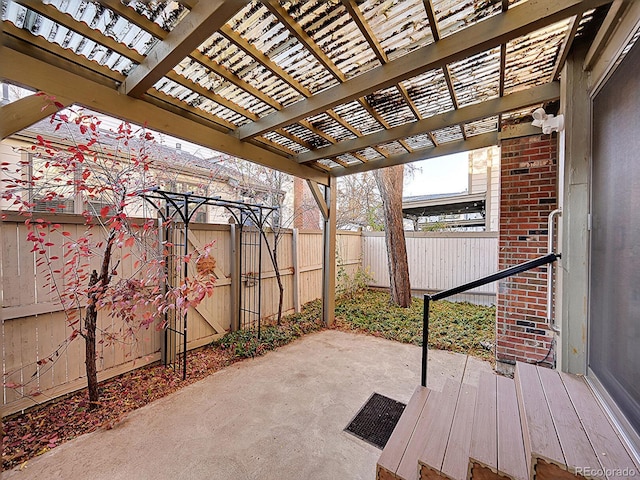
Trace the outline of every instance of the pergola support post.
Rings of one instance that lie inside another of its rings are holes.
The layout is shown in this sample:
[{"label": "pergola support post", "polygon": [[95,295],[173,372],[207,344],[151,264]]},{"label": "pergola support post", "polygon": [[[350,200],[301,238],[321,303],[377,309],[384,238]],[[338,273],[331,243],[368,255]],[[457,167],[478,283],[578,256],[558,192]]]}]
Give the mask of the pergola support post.
[{"label": "pergola support post", "polygon": [[323,212],[324,218],[323,241],[324,245],[323,264],[323,319],[325,326],[329,327],[333,325],[335,318],[336,263],[336,240],[337,228],[336,217],[337,195],[337,179],[334,177],[329,177],[329,185],[325,187],[324,198],[324,205],[326,209],[326,215],[324,215],[325,210],[321,208]]},{"label": "pergola support post", "polygon": [[292,231],[292,247],[293,269],[293,295],[294,309],[295,313],[299,313],[301,311],[300,298],[300,283],[299,260],[298,252],[299,236],[299,231],[296,227]]}]

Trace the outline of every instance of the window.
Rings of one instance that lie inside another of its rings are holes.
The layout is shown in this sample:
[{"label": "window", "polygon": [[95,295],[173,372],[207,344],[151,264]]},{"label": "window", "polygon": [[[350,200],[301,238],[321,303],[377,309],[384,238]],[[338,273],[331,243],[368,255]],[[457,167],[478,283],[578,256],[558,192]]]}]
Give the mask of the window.
[{"label": "window", "polygon": [[58,213],[74,213],[74,206],[76,198],[76,172],[57,163],[51,159],[34,155],[30,155],[29,177],[30,193],[30,202],[33,203],[33,211],[39,212]]},{"label": "window", "polygon": [[[192,182],[182,181],[172,181],[166,186],[167,190],[177,193],[188,193],[202,197],[208,197],[208,189],[207,185],[203,185]],[[208,205],[201,205],[191,218],[190,222],[195,223],[208,223]],[[194,204],[190,204],[190,212],[196,205]]]}]

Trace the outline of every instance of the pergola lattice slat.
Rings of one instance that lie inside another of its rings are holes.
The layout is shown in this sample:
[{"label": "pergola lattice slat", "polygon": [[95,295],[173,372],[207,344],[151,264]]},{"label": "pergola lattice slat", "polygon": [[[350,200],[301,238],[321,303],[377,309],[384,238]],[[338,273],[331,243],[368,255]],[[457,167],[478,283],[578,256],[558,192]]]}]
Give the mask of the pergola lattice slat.
[{"label": "pergola lattice slat", "polygon": [[513,8],[498,16],[494,16],[442,39],[438,42],[418,49],[381,66],[364,73],[355,78],[319,93],[308,99],[295,103],[279,112],[272,113],[258,121],[238,128],[236,133],[239,138],[245,139],[294,122],[300,119],[319,113],[367,94],[393,85],[427,71],[432,70],[481,52],[573,15],[580,15],[586,10],[605,4],[607,0],[529,0],[528,2]]}]

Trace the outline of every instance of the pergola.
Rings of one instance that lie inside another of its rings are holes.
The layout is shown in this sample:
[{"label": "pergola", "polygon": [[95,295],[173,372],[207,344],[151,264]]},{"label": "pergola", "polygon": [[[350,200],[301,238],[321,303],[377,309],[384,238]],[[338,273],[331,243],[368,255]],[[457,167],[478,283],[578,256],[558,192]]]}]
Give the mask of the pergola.
[{"label": "pergola", "polygon": [[[54,95],[63,106],[78,104],[206,147],[307,179],[325,219],[324,282],[325,321],[331,323],[334,309],[336,177],[497,144],[501,127],[529,114],[533,109],[560,97],[559,76],[574,41],[601,26],[585,59],[596,59],[607,31],[613,27],[625,2],[606,0],[336,0],[194,1],[54,0],[47,1],[3,0],[1,80]],[[33,95],[0,107],[2,139],[51,114],[42,97]]]}]

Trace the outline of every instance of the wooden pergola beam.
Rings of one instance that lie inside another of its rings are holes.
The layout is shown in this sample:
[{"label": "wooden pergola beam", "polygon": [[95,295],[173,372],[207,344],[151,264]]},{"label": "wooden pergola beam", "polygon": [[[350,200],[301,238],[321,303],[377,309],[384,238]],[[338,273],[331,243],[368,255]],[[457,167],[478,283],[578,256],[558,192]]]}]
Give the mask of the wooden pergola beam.
[{"label": "wooden pergola beam", "polygon": [[581,16],[574,16],[560,48],[554,67],[551,79],[556,80],[558,79],[568,56],[579,26],[581,18]]},{"label": "wooden pergola beam", "polygon": [[156,23],[145,16],[137,13],[134,9],[126,5],[125,6],[121,0],[99,0],[99,3],[117,13],[117,14],[131,23],[141,28],[160,40],[164,40],[169,33],[163,29]]},{"label": "wooden pergola beam", "polygon": [[302,95],[306,97],[311,97],[313,93],[271,59],[265,54],[259,50],[235,31],[226,25],[224,25],[217,31],[222,35],[230,42],[243,51],[270,72],[288,85]]},{"label": "wooden pergola beam", "polygon": [[[425,10],[434,41],[437,42],[441,39],[441,35],[431,0],[423,0]],[[448,64],[442,66],[442,71],[449,93],[453,106],[456,111],[459,107],[459,103]],[[466,139],[467,135],[463,124],[461,124],[460,128],[463,138]],[[429,135],[433,144],[436,145],[438,144],[434,135],[430,133]]]},{"label": "wooden pergola beam", "polygon": [[220,28],[234,15],[247,4],[249,0],[211,0],[198,2],[188,15],[178,23],[165,39],[156,44],[144,59],[128,76],[121,88],[121,92],[131,96],[139,97],[152,87],[161,78]]},{"label": "wooden pergola beam", "polygon": [[223,66],[215,62],[197,50],[192,52],[189,56],[191,59],[197,62],[205,68],[211,71],[232,84],[250,94],[276,110],[282,110],[282,105],[281,104],[258,89],[231,72]]},{"label": "wooden pergola beam", "polygon": [[326,185],[329,181],[327,174],[307,166],[300,165],[290,158],[247,142],[243,142],[228,134],[218,131],[180,115],[161,108],[144,100],[122,95],[118,91],[88,80],[82,77],[23,54],[5,46],[3,50],[3,63],[10,64],[11,68],[2,69],[2,77],[11,82],[30,86],[38,90],[46,90],[49,94],[69,99],[96,111],[142,125],[146,124],[150,128],[237,157]]},{"label": "wooden pergola beam", "polygon": [[342,82],[346,80],[344,74],[339,70],[335,64],[324,52],[317,44],[288,13],[278,2],[266,1],[264,5],[287,29],[306,49],[310,53],[314,56],[322,66],[326,69],[337,79]]},{"label": "wooden pergola beam", "polygon": [[319,187],[317,183],[311,180],[306,180],[311,193],[322,215],[324,220],[327,221],[329,217],[329,209],[325,201],[324,196]]},{"label": "wooden pergola beam", "polygon": [[[354,4],[353,0],[342,0],[343,4],[365,38],[378,59],[383,64],[388,63],[388,58],[383,48],[358,7]],[[389,124],[368,102],[365,97],[360,97],[358,101],[378,123],[386,129],[390,128]],[[418,121],[421,118],[420,113],[404,88],[398,82],[395,86],[398,90]],[[373,146],[372,148],[385,157],[390,156],[384,148]],[[407,152],[412,152],[411,147],[403,140],[398,141]]]},{"label": "wooden pergola beam", "polygon": [[362,74],[348,81],[330,88],[307,99],[295,103],[281,111],[270,114],[258,121],[238,128],[236,134],[238,138],[246,139],[295,122],[300,119],[325,111],[337,105],[343,104],[377,90],[383,89],[423,73],[487,50],[568,17],[581,14],[586,10],[605,4],[609,0],[530,0],[505,12],[477,23],[459,32],[446,37],[434,44],[430,44]]},{"label": "wooden pergola beam", "polygon": [[498,144],[498,132],[494,132],[470,137],[466,140],[451,142],[432,147],[415,150],[409,153],[390,156],[389,158],[372,160],[365,164],[360,164],[347,168],[339,167],[333,168],[331,172],[332,176],[336,177],[365,172],[397,165],[411,163],[417,161],[483,148]]},{"label": "wooden pergola beam", "polygon": [[[17,50],[47,62],[78,74],[93,81],[110,86],[116,86],[123,82],[125,78],[122,74],[74,52],[55,43],[50,42],[41,36],[36,36],[27,30],[19,28],[9,21],[2,21],[3,33],[2,43],[6,46]],[[0,61],[0,67],[9,68],[10,66]]]},{"label": "wooden pergola beam", "polygon": [[254,121],[259,118],[256,114],[217,94],[193,81],[174,71],[167,72],[166,77],[174,82],[187,88],[203,97],[212,101],[249,119]]},{"label": "wooden pergola beam", "polygon": [[558,82],[551,82],[547,84],[516,92],[506,96],[492,99],[455,110],[423,119],[419,121],[397,126],[388,130],[376,132],[359,138],[350,139],[312,151],[302,153],[297,156],[298,162],[303,163],[337,156],[365,148],[373,143],[385,143],[464,123],[475,121],[502,113],[560,98],[560,87]]},{"label": "wooden pergola beam", "polygon": [[132,49],[112,38],[91,27],[85,23],[74,19],[71,15],[62,12],[52,5],[39,2],[20,0],[16,0],[17,3],[77,33],[102,45],[135,62],[140,62],[144,60],[144,56]]},{"label": "wooden pergola beam", "polygon": [[617,27],[621,17],[634,2],[631,0],[614,0],[585,57],[583,69],[588,72],[600,56],[608,40]]},{"label": "wooden pergola beam", "polygon": [[[340,82],[346,81],[346,77],[330,58],[323,51],[320,47],[295,21],[288,13],[285,9],[275,2],[266,2],[265,6],[288,30],[318,61],[335,78]],[[328,109],[327,113],[341,125],[349,130],[358,136],[362,136],[362,133],[350,125],[348,121],[342,118],[333,111]],[[323,132],[311,126],[308,121],[300,120],[301,125],[333,144],[337,143],[337,141]],[[384,120],[374,109],[370,108],[368,104],[364,98],[360,98],[359,101],[369,112],[384,128],[388,128],[388,124]],[[384,156],[389,156],[385,150],[376,148],[377,151]],[[353,156],[364,162],[367,160],[357,154]],[[307,97],[311,96],[309,92],[301,91],[301,93]],[[338,159],[333,159],[339,164],[344,163]]]},{"label": "wooden pergola beam", "polygon": [[369,45],[382,65],[388,63],[388,58],[381,45],[377,39],[369,24],[365,20],[359,9],[353,0],[342,0],[342,4],[348,12],[350,16],[356,24]]},{"label": "wooden pergola beam", "polygon": [[[4,139],[48,117],[61,109],[59,108],[43,95],[32,94],[0,107],[0,139]],[[54,101],[62,104],[63,108],[67,107],[74,102],[64,97],[56,97]]]}]

